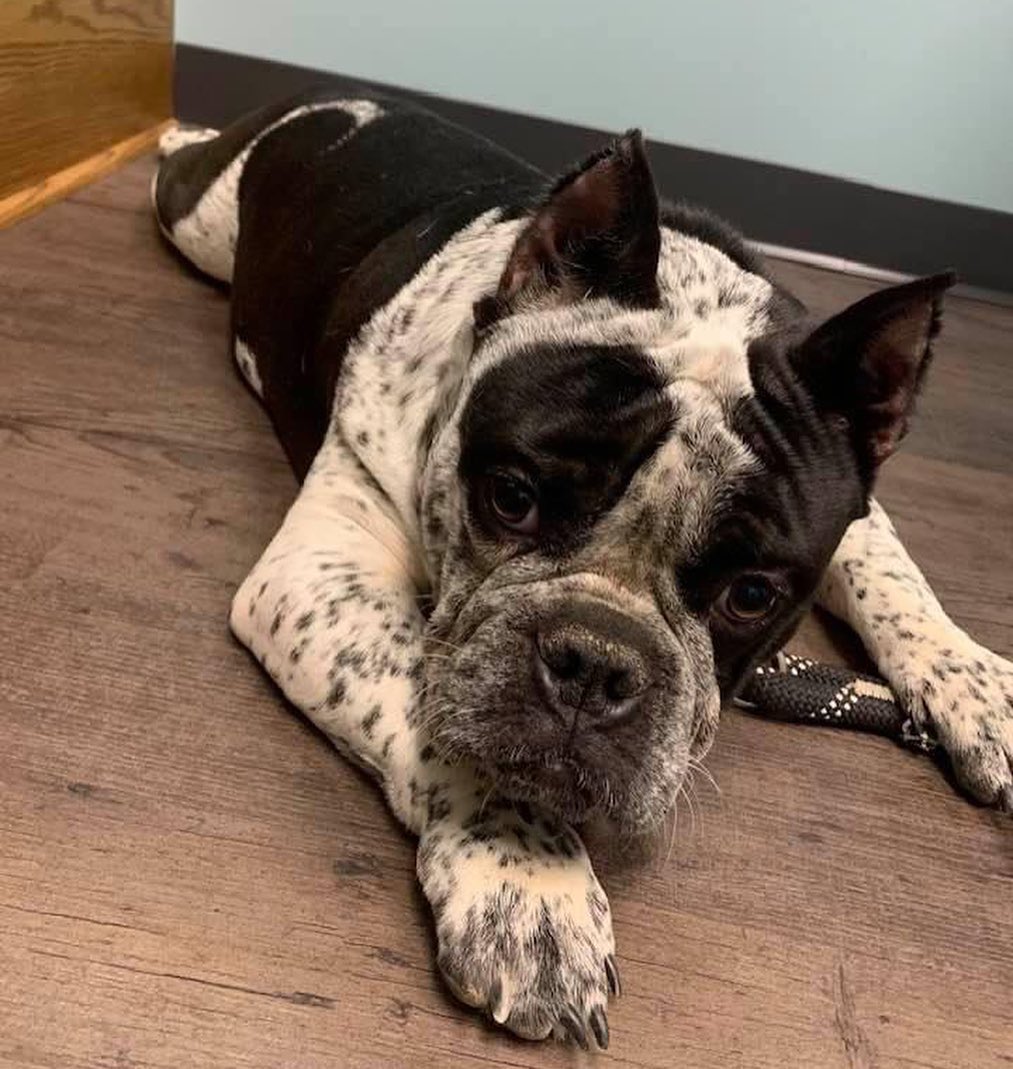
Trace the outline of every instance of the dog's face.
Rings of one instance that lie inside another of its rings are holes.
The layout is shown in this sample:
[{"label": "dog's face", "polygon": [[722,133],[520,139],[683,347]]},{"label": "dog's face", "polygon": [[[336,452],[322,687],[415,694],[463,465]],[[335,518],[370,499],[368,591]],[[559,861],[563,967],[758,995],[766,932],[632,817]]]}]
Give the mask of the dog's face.
[{"label": "dog's face", "polygon": [[901,437],[936,325],[939,295],[950,279],[933,279],[877,294],[811,332],[788,299],[714,249],[659,229],[657,200],[639,139],[630,136],[562,181],[522,230],[497,293],[476,307],[477,342],[455,409],[433,446],[424,481],[423,517],[437,598],[430,622],[426,715],[435,745],[446,757],[477,761],[506,794],[538,801],[569,820],[602,810],[628,829],[651,824],[667,813],[690,763],[709,748],[721,706],[756,663],[780,645],[795,627],[847,525],[864,512],[874,470]]}]

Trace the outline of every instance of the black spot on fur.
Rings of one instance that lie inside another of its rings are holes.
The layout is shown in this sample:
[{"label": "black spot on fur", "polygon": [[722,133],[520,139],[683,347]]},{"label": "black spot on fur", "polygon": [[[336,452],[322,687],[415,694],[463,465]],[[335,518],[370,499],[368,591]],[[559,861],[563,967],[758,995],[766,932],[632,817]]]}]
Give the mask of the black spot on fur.
[{"label": "black spot on fur", "polygon": [[326,701],[329,706],[334,707],[344,702],[348,690],[346,681],[341,676],[334,680]]},{"label": "black spot on fur", "polygon": [[374,727],[382,714],[382,710],[380,704],[375,704],[367,715],[361,720],[361,726],[363,733],[367,739],[372,738]]}]

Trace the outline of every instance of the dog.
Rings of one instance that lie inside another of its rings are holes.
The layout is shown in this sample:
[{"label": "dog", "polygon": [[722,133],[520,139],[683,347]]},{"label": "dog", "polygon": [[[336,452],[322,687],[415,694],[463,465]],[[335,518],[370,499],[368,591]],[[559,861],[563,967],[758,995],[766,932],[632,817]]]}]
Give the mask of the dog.
[{"label": "dog", "polygon": [[820,324],[772,278],[760,258],[734,230],[705,211],[659,201],[640,133],[628,132],[554,182],[521,159],[423,109],[371,94],[353,98],[324,89],[263,109],[221,132],[174,130],[164,137],[152,198],[163,235],[202,272],[231,285],[231,348],[243,378],[261,399],[303,485],[282,526],[234,597],[229,623],[292,703],[379,781],[392,812],[419,838],[418,877],[435,916],[439,967],[453,993],[520,1036],[608,1045],[607,1001],[620,990],[609,905],[573,825],[600,813],[623,835],[653,826],[667,814],[689,765],[704,758],[726,704],[759,662],[779,648],[814,601],[852,625],[917,727],[935,732],[965,790],[985,804],[1013,806],[1013,666],[975,643],[948,619],[871,493],[878,469],[904,436],[953,276],[945,273],[881,290]]}]

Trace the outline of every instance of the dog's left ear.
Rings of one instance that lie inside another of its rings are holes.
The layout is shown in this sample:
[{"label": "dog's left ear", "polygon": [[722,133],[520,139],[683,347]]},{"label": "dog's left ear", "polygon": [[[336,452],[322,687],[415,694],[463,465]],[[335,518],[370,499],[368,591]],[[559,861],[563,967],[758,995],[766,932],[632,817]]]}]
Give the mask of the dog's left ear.
[{"label": "dog's left ear", "polygon": [[858,457],[868,476],[893,453],[906,432],[917,393],[931,358],[931,343],[940,328],[942,294],[956,282],[955,273],[948,272],[892,287],[868,296],[819,326],[796,350],[792,359],[798,374],[808,386],[820,411],[846,419],[850,428]]},{"label": "dog's left ear", "polygon": [[651,307],[660,303],[657,276],[660,241],[658,198],[640,131],[630,131],[559,180],[522,231],[512,251],[494,296],[483,298],[475,307],[476,326],[480,329],[522,306],[536,304],[540,299],[569,304],[586,297],[608,296],[629,307]]}]

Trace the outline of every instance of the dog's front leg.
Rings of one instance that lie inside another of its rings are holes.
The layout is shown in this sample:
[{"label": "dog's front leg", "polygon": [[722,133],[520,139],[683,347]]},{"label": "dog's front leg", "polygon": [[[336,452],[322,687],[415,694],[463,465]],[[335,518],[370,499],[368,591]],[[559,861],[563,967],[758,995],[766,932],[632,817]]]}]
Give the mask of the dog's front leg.
[{"label": "dog's front leg", "polygon": [[338,749],[378,778],[395,815],[420,838],[417,872],[436,919],[440,966],[452,990],[466,1003],[487,1009],[498,1022],[525,1037],[541,1038],[551,1033],[607,1043],[606,1008],[609,990],[617,987],[610,910],[582,844],[572,829],[498,798],[470,767],[444,765],[425,743],[424,624],[417,591],[424,580],[416,552],[404,534],[393,507],[343,443],[331,433],[283,525],[234,598],[230,624],[291,701],[330,737]]},{"label": "dog's front leg", "polygon": [[901,544],[891,522],[877,502],[873,501],[868,516],[850,525],[821,584],[819,599],[823,606],[850,624],[858,632],[879,670],[894,689],[915,727],[933,733],[947,752],[960,783],[978,800],[1013,810],[1013,665],[975,642],[946,615],[923,576]]}]

